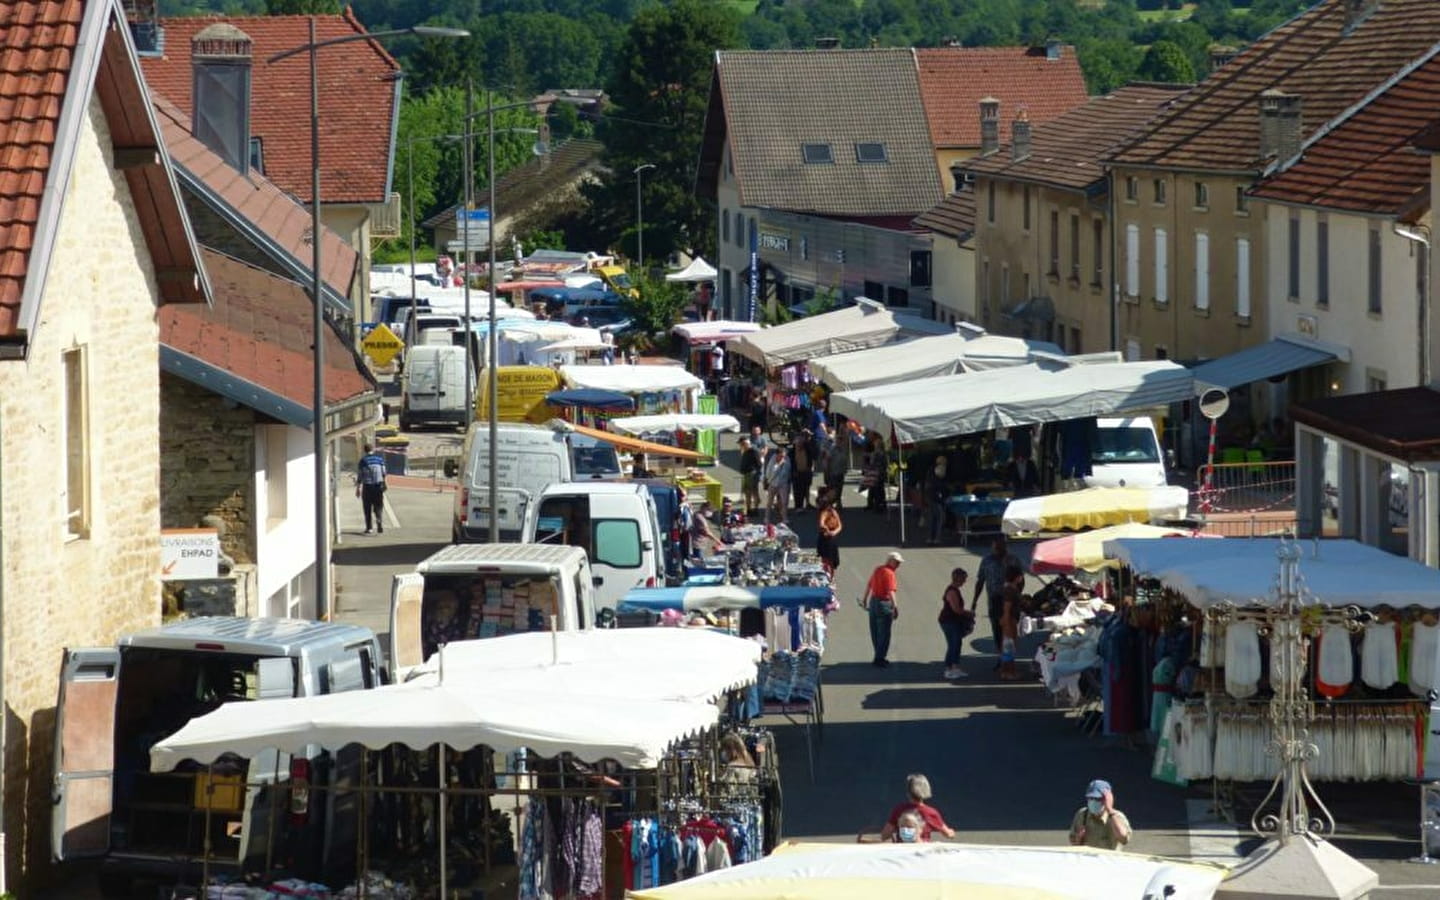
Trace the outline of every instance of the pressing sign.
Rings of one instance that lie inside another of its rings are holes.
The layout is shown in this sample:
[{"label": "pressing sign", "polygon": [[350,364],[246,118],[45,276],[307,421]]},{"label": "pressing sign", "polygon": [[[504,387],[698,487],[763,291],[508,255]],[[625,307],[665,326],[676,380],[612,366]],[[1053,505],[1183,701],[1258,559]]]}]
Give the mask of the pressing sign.
[{"label": "pressing sign", "polygon": [[361,346],[366,355],[378,366],[387,366],[403,348],[403,343],[387,325],[381,323],[376,325],[362,341]]}]

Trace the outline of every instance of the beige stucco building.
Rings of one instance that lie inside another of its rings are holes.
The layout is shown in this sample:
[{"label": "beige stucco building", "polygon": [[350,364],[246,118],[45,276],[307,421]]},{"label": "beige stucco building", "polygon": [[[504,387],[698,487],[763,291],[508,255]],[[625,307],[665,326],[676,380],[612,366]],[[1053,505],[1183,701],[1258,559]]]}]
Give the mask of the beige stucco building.
[{"label": "beige stucco building", "polygon": [[[195,246],[134,59],[120,6],[110,0],[71,4],[23,0],[20,18],[56,26],[15,33],[30,42],[25,52],[8,54],[36,71],[59,72],[60,78],[44,79],[3,78],[7,115],[0,122],[0,143],[43,152],[4,155],[11,167],[0,171],[7,195],[20,197],[17,213],[0,228],[7,261],[0,279],[0,605],[3,610],[4,816],[8,886],[29,897],[46,876],[50,855],[51,778],[58,679],[63,648],[111,644],[125,631],[158,623],[160,617],[159,386],[156,309],[168,302],[204,302],[209,290],[197,267]],[[86,753],[83,735],[67,740],[67,752]]]}]

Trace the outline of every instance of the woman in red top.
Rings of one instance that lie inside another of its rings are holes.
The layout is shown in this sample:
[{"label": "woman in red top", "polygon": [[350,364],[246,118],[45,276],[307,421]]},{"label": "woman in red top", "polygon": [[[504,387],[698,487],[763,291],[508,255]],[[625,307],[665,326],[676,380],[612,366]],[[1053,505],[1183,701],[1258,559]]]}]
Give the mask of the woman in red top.
[{"label": "woman in red top", "polygon": [[907,776],[907,792],[909,800],[896,806],[891,812],[888,820],[882,831],[882,840],[891,841],[896,834],[901,816],[908,811],[912,811],[919,815],[924,823],[919,836],[920,841],[930,841],[933,833],[938,832],[949,838],[953,838],[956,832],[945,822],[941,813],[927,802],[932,796],[930,784],[927,777],[922,774],[912,774]]}]

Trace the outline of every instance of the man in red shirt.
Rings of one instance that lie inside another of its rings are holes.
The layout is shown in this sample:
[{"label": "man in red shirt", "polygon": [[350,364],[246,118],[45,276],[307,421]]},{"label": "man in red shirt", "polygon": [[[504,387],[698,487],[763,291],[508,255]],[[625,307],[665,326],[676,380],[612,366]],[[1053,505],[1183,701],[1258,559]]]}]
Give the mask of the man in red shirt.
[{"label": "man in red shirt", "polygon": [[882,840],[892,840],[900,827],[900,818],[904,813],[912,811],[919,815],[924,824],[918,837],[920,841],[930,841],[934,832],[939,832],[947,838],[954,838],[955,832],[944,820],[939,810],[927,803],[933,794],[927,776],[920,774],[912,774],[907,777],[907,802],[899,804],[893,809],[882,831]]},{"label": "man in red shirt", "polygon": [[875,569],[870,577],[863,602],[869,614],[869,625],[874,654],[873,665],[881,668],[889,666],[887,658],[893,623],[898,617],[896,569],[903,563],[903,558],[899,552],[890,552],[885,563]]}]

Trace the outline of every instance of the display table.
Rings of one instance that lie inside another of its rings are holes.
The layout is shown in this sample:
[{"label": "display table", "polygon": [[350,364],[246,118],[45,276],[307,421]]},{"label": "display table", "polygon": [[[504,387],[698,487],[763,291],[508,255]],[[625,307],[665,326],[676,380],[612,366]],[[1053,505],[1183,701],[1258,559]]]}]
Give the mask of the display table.
[{"label": "display table", "polygon": [[700,495],[717,510],[721,508],[723,501],[723,485],[719,480],[703,475],[697,477],[693,475],[675,477],[675,484],[689,494]]},{"label": "display table", "polygon": [[[947,502],[947,509],[957,518],[957,531],[962,544],[966,544],[976,535],[1000,534],[1000,521],[1010,500],[1006,497],[996,496],[979,496],[972,494],[953,495]],[[993,523],[981,520],[994,519]]]}]

